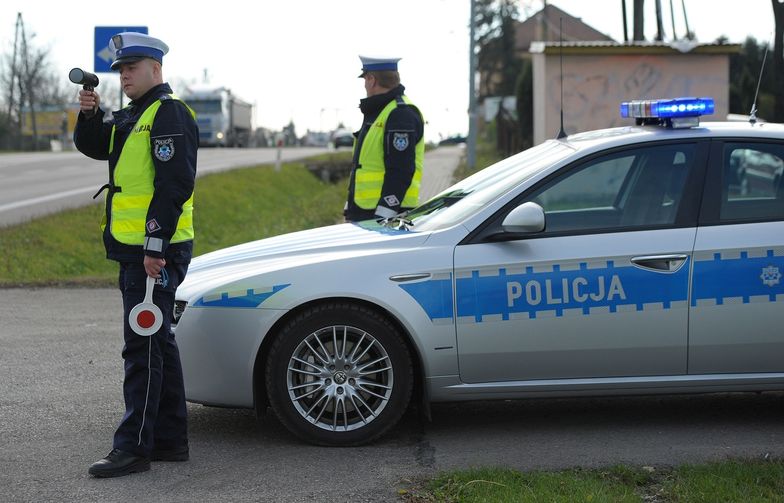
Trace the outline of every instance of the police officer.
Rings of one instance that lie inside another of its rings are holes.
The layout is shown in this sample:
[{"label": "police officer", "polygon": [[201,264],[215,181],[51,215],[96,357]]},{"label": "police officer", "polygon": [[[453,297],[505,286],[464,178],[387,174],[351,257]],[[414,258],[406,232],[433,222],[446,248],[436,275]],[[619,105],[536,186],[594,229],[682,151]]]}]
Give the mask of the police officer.
[{"label": "police officer", "polygon": [[[108,258],[119,262],[119,285],[124,305],[124,385],[125,413],[115,433],[112,452],[89,467],[89,473],[97,477],[113,477],[149,470],[151,461],[186,461],[189,457],[186,409],[182,372],[177,345],[170,329],[176,288],[184,279],[192,253],[193,227],[193,193],[197,159],[198,133],[192,110],[173,95],[170,86],[163,81],[161,65],[168,48],[161,40],[142,34],[126,32],[111,37],[110,48],[114,52],[113,70],[119,70],[121,88],[131,101],[127,107],[113,113],[107,121],[97,92],[84,90],[79,92],[80,112],[74,134],[75,145],[84,154],[94,159],[109,160],[109,182],[100,191],[106,190],[103,238]],[[163,323],[158,332],[148,337],[137,335],[129,325],[128,316],[132,308],[144,299],[147,276],[156,278],[153,301],[163,313]]]},{"label": "police officer", "polygon": [[417,206],[424,154],[423,118],[419,110],[404,94],[405,88],[401,85],[397,65],[400,58],[379,58],[360,56],[363,71],[359,77],[363,78],[367,97],[360,101],[360,109],[364,116],[361,129],[355,133],[353,162],[344,214],[347,221],[389,218]]}]

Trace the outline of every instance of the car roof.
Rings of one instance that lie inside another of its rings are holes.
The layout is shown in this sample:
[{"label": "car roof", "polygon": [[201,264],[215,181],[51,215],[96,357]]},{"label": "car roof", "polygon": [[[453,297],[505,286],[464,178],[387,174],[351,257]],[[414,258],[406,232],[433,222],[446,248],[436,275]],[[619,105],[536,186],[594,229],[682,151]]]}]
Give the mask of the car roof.
[{"label": "car roof", "polygon": [[698,126],[690,128],[675,129],[658,126],[628,126],[603,129],[572,134],[560,141],[579,150],[591,150],[640,143],[678,139],[699,138],[748,138],[784,140],[784,124],[770,123],[757,123],[753,125],[747,122],[704,122]]}]

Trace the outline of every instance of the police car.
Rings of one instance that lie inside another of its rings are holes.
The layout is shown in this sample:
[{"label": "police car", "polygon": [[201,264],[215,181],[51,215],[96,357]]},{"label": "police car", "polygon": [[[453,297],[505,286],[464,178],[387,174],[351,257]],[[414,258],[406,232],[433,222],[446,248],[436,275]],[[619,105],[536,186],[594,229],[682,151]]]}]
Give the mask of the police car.
[{"label": "police car", "polygon": [[738,163],[762,158],[775,167],[784,162],[784,125],[765,123],[699,123],[699,116],[712,111],[712,99],[682,99],[624,103],[622,113],[637,125],[576,134],[531,148],[468,177],[407,214],[387,220],[328,226],[248,243],[196,257],[178,294],[176,329],[189,401],[211,405],[264,409],[270,405],[287,428],[306,441],[324,445],[352,445],[372,441],[394,425],[412,401],[427,411],[429,402],[535,397],[784,390],[784,184],[779,176],[758,176],[751,185],[738,177],[751,171]]}]

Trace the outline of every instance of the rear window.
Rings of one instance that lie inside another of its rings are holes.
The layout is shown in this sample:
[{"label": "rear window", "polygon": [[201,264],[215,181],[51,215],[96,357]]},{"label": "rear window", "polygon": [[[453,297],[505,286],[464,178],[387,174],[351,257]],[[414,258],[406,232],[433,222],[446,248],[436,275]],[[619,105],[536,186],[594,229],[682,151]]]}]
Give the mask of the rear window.
[{"label": "rear window", "polygon": [[733,222],[742,221],[773,220],[784,219],[784,186],[781,181],[784,170],[784,146],[764,143],[725,143],[723,154],[722,192],[720,210],[720,220]]}]

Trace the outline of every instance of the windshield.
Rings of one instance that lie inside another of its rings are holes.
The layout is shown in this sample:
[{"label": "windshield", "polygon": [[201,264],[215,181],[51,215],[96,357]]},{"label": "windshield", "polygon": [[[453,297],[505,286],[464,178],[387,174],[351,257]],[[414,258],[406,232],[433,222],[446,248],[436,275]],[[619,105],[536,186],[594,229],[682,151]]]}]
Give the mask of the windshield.
[{"label": "windshield", "polygon": [[420,206],[412,210],[405,218],[411,222],[415,231],[430,231],[450,227],[462,221],[515,187],[521,182],[540,170],[556,163],[575,151],[559,142],[548,141],[497,163],[480,171],[450,187]]},{"label": "windshield", "polygon": [[221,113],[221,100],[206,100],[188,99],[187,104],[198,114],[210,114]]}]

